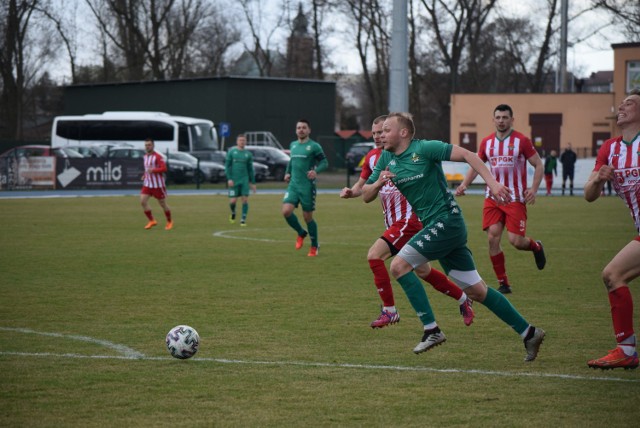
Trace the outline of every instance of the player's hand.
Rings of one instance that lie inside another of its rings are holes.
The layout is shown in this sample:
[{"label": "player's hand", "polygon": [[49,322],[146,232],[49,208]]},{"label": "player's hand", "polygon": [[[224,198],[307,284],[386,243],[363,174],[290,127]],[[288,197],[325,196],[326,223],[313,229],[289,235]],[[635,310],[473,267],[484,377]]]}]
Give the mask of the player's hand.
[{"label": "player's hand", "polygon": [[230,179],[227,182],[228,187],[233,187],[234,185],[234,181]]},{"label": "player's hand", "polygon": [[601,181],[609,181],[613,179],[614,179],[614,169],[612,166],[608,165],[603,165],[598,171],[598,180]]},{"label": "player's hand", "polygon": [[524,200],[525,204],[531,205],[535,204],[536,196],[536,192],[534,192],[530,189],[526,188],[523,193],[524,197]]},{"label": "player's hand", "polygon": [[307,172],[307,178],[310,180],[315,180],[317,178],[317,174],[315,170],[311,170]]},{"label": "player's hand", "polygon": [[251,184],[250,186],[251,188],[253,193],[256,194],[257,192],[257,186],[255,184]]},{"label": "player's hand", "polygon": [[284,179],[285,182],[289,183],[291,178],[291,174],[285,174]]},{"label": "player's hand", "polygon": [[463,184],[461,184],[456,188],[455,195],[456,196],[464,196],[467,189],[467,186]]},{"label": "player's hand", "polygon": [[508,204],[511,200],[511,194],[508,187],[501,184],[496,181],[490,188],[490,192],[495,201],[500,205]]},{"label": "player's hand", "polygon": [[390,171],[389,170],[388,168],[381,172],[379,177],[378,178],[377,182],[380,187],[386,184],[390,181],[397,175]]},{"label": "player's hand", "polygon": [[341,190],[340,194],[340,198],[344,198],[347,199],[352,197],[353,193],[352,189],[347,187],[345,187]]}]

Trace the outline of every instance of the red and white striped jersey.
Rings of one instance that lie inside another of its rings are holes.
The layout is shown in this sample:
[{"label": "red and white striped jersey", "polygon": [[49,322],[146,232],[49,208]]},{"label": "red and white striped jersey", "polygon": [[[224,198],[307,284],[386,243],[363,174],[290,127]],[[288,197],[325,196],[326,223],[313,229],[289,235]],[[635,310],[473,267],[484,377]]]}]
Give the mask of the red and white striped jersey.
[{"label": "red and white striped jersey", "polygon": [[623,199],[630,210],[638,233],[640,234],[640,134],[637,134],[631,142],[624,142],[621,136],[607,140],[599,150],[594,171],[598,171],[603,165],[611,165],[614,169],[614,178],[612,182],[612,186],[619,197]]},{"label": "red and white striped jersey", "polygon": [[[527,187],[527,159],[533,156],[537,153],[529,138],[514,130],[510,134],[502,140],[496,137],[495,132],[482,140],[478,153],[479,157],[485,162],[489,162],[489,166],[492,174],[497,181],[510,189],[512,200],[524,202],[524,191]],[[485,194],[487,198],[491,196],[488,186]]]},{"label": "red and white striped jersey", "polygon": [[[409,220],[413,213],[413,209],[402,194],[390,180],[379,191],[378,196],[381,202],[383,210],[385,225],[386,228],[399,221]],[[371,175],[376,164],[379,159],[383,149],[381,148],[374,148],[367,153],[364,160],[360,177],[366,181]]]},{"label": "red and white striped jersey", "polygon": [[167,170],[166,164],[160,154],[155,151],[144,155],[143,159],[145,172],[143,179],[143,186],[150,188],[165,188],[165,183],[164,174]]}]

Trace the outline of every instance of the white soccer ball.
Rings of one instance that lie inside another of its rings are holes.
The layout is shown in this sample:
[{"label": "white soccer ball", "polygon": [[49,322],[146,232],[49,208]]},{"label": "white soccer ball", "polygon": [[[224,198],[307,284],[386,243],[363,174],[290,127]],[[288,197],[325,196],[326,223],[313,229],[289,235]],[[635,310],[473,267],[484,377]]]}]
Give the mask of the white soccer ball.
[{"label": "white soccer ball", "polygon": [[166,345],[168,350],[173,357],[180,359],[188,359],[195,355],[198,350],[200,338],[196,330],[190,326],[184,325],[178,325],[170,330],[166,336]]}]

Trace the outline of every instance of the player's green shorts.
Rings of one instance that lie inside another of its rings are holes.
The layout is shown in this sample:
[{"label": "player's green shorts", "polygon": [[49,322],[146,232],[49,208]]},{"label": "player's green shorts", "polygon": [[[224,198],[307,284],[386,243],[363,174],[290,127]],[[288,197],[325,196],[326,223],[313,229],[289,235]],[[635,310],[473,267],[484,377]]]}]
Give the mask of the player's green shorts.
[{"label": "player's green shorts", "polygon": [[289,185],[283,199],[283,203],[293,204],[296,208],[300,203],[302,210],[308,212],[315,211],[316,195],[316,186],[312,185],[302,190],[299,186]]},{"label": "player's green shorts", "polygon": [[406,244],[410,246],[429,261],[433,261],[438,260],[444,269],[448,274],[451,270],[464,271],[476,271],[475,263],[471,252],[467,246],[467,230],[462,215],[452,215],[429,223]]},{"label": "player's green shorts", "polygon": [[249,196],[250,190],[249,184],[247,181],[235,182],[234,180],[234,186],[228,188],[228,194],[229,198],[233,198],[243,196]]}]

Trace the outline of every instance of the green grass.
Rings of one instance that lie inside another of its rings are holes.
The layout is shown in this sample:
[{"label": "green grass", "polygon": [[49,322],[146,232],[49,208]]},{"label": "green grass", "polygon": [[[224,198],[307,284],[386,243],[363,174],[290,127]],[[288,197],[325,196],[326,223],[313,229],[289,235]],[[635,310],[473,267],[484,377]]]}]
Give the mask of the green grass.
[{"label": "green grass", "polygon": [[[411,351],[421,336],[421,327],[399,286],[394,286],[402,323],[375,332],[367,326],[377,314],[379,302],[366,261],[367,249],[383,230],[379,204],[340,200],[336,193],[319,195],[317,216],[322,250],[316,259],[293,249],[295,237],[280,215],[281,195],[252,195],[247,229],[228,224],[228,199],[224,196],[169,196],[176,224],[173,231],[142,229],[145,221],[136,197],[0,200],[0,371],[0,426],[439,426],[634,426],[639,416],[640,370],[599,372],[588,369],[585,360],[602,355],[614,346],[608,301],[599,276],[603,266],[636,234],[627,210],[618,198],[604,198],[590,205],[581,198],[541,197],[529,211],[528,235],[543,241],[549,259],[546,270],[537,271],[531,253],[517,252],[503,239],[508,271],[515,292],[508,297],[529,321],[546,329],[547,337],[537,361],[523,364],[524,349],[518,336],[478,303],[474,325],[464,327],[455,301],[427,289],[440,325],[447,335],[448,343],[416,357]],[[481,230],[481,196],[459,198],[468,223],[470,244],[483,277],[495,287],[485,235]],[[176,324],[189,324],[199,331],[202,348],[192,360],[171,359],[164,345],[164,335]],[[101,340],[142,352],[146,358],[131,359]],[[637,284],[632,284],[637,329],[639,296]],[[161,213],[155,201],[151,201],[157,217]]]}]

